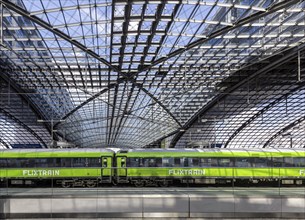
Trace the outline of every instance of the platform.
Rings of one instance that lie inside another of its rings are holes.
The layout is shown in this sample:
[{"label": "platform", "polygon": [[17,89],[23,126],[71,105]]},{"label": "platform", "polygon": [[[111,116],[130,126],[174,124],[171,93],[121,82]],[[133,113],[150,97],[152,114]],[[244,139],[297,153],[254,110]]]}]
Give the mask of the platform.
[{"label": "platform", "polygon": [[67,189],[57,188],[1,188],[0,213],[0,218],[108,218],[128,217],[131,218],[172,217],[195,218],[298,218],[302,219],[305,218],[305,188],[229,188],[206,188],[202,187],[176,188],[133,188],[129,187],[123,188],[71,188]]}]

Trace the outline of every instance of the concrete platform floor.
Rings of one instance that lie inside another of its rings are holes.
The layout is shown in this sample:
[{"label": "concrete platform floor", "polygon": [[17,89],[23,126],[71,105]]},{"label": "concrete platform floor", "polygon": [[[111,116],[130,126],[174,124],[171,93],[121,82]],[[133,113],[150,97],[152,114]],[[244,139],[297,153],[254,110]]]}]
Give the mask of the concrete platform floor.
[{"label": "concrete platform floor", "polygon": [[73,219],[77,218],[82,219],[92,218],[99,219],[125,218],[134,219],[153,219],[157,218],[168,219],[174,219],[178,218],[187,219],[210,219],[214,218],[223,219],[281,219],[294,219],[305,219],[305,187],[268,188],[270,187],[251,188],[209,187],[171,187],[163,188],[147,187],[143,188],[123,187],[112,187],[104,188],[0,188],[0,218],[7,219],[38,219]]}]

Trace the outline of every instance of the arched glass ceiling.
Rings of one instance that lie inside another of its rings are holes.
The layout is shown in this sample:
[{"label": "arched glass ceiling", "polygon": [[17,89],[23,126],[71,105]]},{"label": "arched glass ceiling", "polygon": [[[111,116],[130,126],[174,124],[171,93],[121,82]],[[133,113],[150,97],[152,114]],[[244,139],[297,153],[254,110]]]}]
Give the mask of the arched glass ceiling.
[{"label": "arched glass ceiling", "polygon": [[[265,64],[263,60],[304,43],[304,2],[293,0],[280,1],[262,0],[183,1],[152,1],[58,0],[37,1],[33,0],[0,0],[4,7],[3,14],[1,48],[2,69],[14,84],[27,92],[27,97],[39,110],[42,119],[63,138],[79,146],[86,147],[103,147],[107,146],[128,147],[142,147],[191,127],[194,120],[205,106],[221,93],[217,85],[237,72],[244,74],[243,67],[255,63]],[[243,108],[236,116],[238,123],[248,120],[256,112]],[[227,142],[226,137],[243,145],[248,137],[242,140],[232,136],[235,131],[233,127],[227,130],[227,134],[220,139],[222,143]],[[273,99],[262,95],[258,97],[253,109],[259,109],[266,99]],[[246,98],[244,94],[235,100],[237,110],[238,104]],[[276,130],[286,125],[280,123]],[[202,136],[210,133],[203,131]],[[288,88],[282,88],[283,93]]]},{"label": "arched glass ceiling", "polygon": [[19,93],[10,85],[10,82],[0,79],[0,143],[0,148],[11,148],[18,145],[23,145],[47,148],[51,141],[51,138],[48,131],[44,125],[37,122],[37,116],[34,112],[29,102],[21,97]]},{"label": "arched glass ceiling", "polygon": [[[246,76],[244,80],[238,79],[245,83],[235,90],[227,93],[225,89],[222,93],[222,97],[218,99],[217,103],[209,108],[203,115],[199,115],[192,127],[186,131],[182,138],[178,141],[177,146],[181,147],[188,146],[212,146],[232,148],[283,147],[304,147],[304,111],[305,110],[304,93],[305,86],[304,81],[304,68],[298,70],[298,55],[289,57],[287,52],[279,55],[276,59],[265,60],[265,68],[269,66],[278,65],[268,71],[259,71],[261,70],[253,65],[251,69],[256,72],[250,75],[256,74],[258,76],[252,79]],[[242,76],[236,75],[236,79],[232,76],[230,80],[221,84],[222,86],[232,83]],[[304,46],[300,55],[300,61],[304,62]],[[296,54],[293,50],[288,53]],[[285,59],[289,59],[288,63]],[[300,70],[300,76],[298,71]]]}]

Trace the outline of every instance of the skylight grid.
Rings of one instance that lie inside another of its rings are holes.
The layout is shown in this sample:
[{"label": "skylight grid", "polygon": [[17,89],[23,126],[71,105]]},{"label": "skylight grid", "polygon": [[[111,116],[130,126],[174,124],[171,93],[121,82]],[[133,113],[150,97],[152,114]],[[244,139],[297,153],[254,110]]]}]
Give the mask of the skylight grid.
[{"label": "skylight grid", "polygon": [[[251,84],[240,89],[240,94],[233,93],[225,100],[223,109],[215,104],[213,110],[205,113],[208,118],[224,120],[230,118],[230,122],[217,122],[197,128],[188,124],[193,117],[217,98],[241,79],[254,77],[257,72],[274,62],[271,57],[283,55],[287,49],[299,47],[304,38],[303,2],[291,1],[259,1],[245,0],[232,3],[231,1],[194,1],[149,2],[73,1],[25,1],[12,2],[26,11],[20,14],[11,6],[4,12],[5,34],[3,52],[6,62],[15,66],[10,75],[12,82],[29,92],[28,97],[38,108],[44,119],[66,119],[57,125],[60,134],[67,133],[66,139],[82,146],[98,145],[99,140],[105,146],[125,143],[129,146],[144,146],[178,130],[190,129],[177,145],[186,145],[190,137],[195,140],[203,137],[223,146],[230,137],[229,146],[241,146],[249,139],[248,147],[259,142],[250,138],[252,134],[254,139],[267,139],[267,134],[257,132],[251,133],[250,125],[241,129],[242,124],[285,93],[297,87],[298,73],[290,69],[297,68],[296,61],[286,67],[287,71],[281,75],[256,79],[261,87],[265,86],[266,92]],[[300,99],[296,97],[289,104],[296,112],[301,111]],[[274,106],[273,114],[281,115],[282,102]],[[142,128],[141,134],[129,127]],[[277,5],[285,5],[279,11],[273,8]],[[246,69],[249,64],[258,65],[251,69]],[[280,124],[273,128],[279,130],[285,124]],[[250,123],[256,124],[259,117]],[[217,114],[224,114],[220,119]]]}]

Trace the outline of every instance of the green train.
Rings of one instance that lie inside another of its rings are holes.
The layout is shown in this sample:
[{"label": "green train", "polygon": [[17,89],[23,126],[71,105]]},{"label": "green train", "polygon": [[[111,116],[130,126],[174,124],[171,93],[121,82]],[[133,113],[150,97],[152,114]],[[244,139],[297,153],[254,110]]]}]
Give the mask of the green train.
[{"label": "green train", "polygon": [[39,185],[52,180],[52,183],[63,187],[92,187],[110,184],[131,184],[138,187],[147,186],[165,186],[177,184],[199,184],[220,185],[226,184],[247,185],[270,184],[305,185],[305,149],[299,149],[228,149],[134,149],[114,151],[109,149],[46,149],[36,150],[27,149],[23,150],[0,150],[0,182],[2,186],[13,185]]}]

